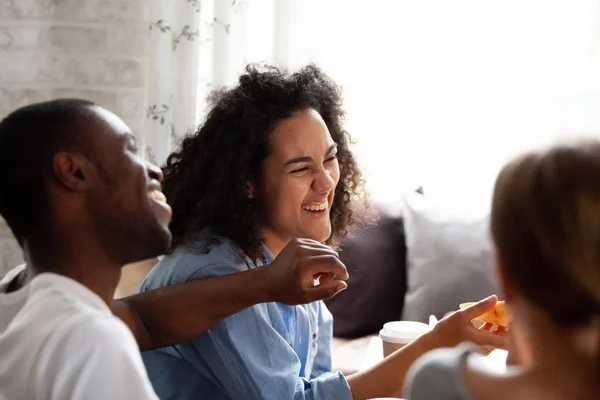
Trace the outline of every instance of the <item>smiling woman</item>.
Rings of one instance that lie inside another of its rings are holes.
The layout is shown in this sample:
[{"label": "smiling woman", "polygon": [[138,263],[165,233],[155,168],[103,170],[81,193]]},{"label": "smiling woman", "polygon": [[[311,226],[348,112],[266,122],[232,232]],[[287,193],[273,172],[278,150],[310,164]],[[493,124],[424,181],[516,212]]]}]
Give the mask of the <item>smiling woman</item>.
[{"label": "smiling woman", "polygon": [[[205,122],[197,132],[184,139],[180,150],[170,156],[165,169],[164,190],[173,209],[172,229],[174,244],[170,253],[150,273],[140,288],[144,291],[170,284],[257,268],[274,260],[293,239],[304,239],[334,245],[346,232],[353,219],[351,202],[362,196],[362,179],[354,158],[348,147],[350,140],[342,125],[341,101],[337,86],[315,66],[308,66],[293,74],[271,67],[249,66],[236,88],[215,93],[212,98],[212,108]],[[206,334],[182,345],[145,353],[144,360],[155,389],[160,397],[184,399],[202,397],[217,399],[233,398],[274,399],[304,398],[304,392],[314,397],[351,399],[350,386],[339,372],[331,374],[330,347],[332,336],[332,316],[321,301],[297,306],[274,303],[261,304],[226,319]],[[271,351],[278,353],[276,358],[268,357]],[[320,282],[332,278],[320,276]]]}]

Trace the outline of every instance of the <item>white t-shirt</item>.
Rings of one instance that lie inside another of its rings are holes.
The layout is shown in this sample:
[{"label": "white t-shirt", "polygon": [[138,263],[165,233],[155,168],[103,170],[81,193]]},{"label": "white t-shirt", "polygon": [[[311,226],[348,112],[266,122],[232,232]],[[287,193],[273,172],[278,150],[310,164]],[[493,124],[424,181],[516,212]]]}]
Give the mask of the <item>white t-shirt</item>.
[{"label": "white t-shirt", "polygon": [[51,273],[40,274],[18,291],[6,293],[7,286],[25,266],[19,266],[7,274],[0,284],[0,400],[63,400],[67,399],[104,400],[117,400],[158,399],[152,388],[142,361],[139,349],[131,332],[121,320],[113,316],[107,305],[94,293],[79,283],[67,277]]}]

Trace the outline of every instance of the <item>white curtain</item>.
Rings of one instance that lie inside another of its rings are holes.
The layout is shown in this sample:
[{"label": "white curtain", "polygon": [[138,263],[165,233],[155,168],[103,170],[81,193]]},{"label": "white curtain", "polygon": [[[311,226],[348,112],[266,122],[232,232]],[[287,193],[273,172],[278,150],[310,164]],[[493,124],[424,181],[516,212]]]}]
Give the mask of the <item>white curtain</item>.
[{"label": "white curtain", "polygon": [[147,85],[147,113],[145,132],[142,138],[146,155],[153,162],[161,165],[178,144],[182,136],[198,126],[206,109],[206,96],[216,87],[233,85],[247,63],[255,61],[273,62],[275,58],[275,16],[282,2],[275,0],[256,1],[234,0],[154,0],[149,24],[150,44],[149,78]]},{"label": "white curtain", "polygon": [[[172,149],[173,140],[198,123],[203,114],[206,94],[214,87],[233,84],[247,62],[265,61],[294,68],[313,61],[342,85],[347,116],[346,125],[357,141],[355,149],[375,197],[397,197],[401,192],[422,185],[461,188],[471,185],[491,185],[498,169],[506,159],[522,149],[577,135],[599,135],[600,126],[600,0],[402,0],[216,0],[188,1],[165,1],[156,18],[171,26],[171,32],[152,30],[155,45],[150,87],[150,105],[167,106],[164,125],[150,112],[148,146],[160,163]],[[168,41],[186,25],[197,35],[173,49]]]},{"label": "white curtain", "polygon": [[149,28],[150,40],[150,55],[147,88],[147,101],[145,135],[144,140],[146,156],[153,162],[162,164],[173,149],[179,137],[196,124],[197,80],[200,49],[201,7],[200,2],[176,0],[156,0],[151,8],[151,15]]}]

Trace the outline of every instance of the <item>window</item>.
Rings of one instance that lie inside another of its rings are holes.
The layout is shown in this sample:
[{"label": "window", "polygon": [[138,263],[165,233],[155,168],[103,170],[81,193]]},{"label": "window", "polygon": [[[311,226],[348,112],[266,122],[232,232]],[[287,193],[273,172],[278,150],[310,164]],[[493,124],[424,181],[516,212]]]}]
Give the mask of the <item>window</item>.
[{"label": "window", "polygon": [[275,62],[294,68],[313,61],[343,86],[348,129],[357,141],[355,150],[366,173],[370,188],[377,198],[393,198],[422,184],[442,186],[491,185],[500,166],[511,156],[524,149],[575,135],[600,135],[600,0],[551,1],[547,0],[471,1],[418,0],[388,1],[296,0],[273,1],[243,2],[241,8],[222,18],[232,20],[230,36],[236,36],[235,45],[221,46],[215,41],[212,55],[218,58],[212,66],[220,71],[214,84],[233,84],[246,62],[259,61]]}]

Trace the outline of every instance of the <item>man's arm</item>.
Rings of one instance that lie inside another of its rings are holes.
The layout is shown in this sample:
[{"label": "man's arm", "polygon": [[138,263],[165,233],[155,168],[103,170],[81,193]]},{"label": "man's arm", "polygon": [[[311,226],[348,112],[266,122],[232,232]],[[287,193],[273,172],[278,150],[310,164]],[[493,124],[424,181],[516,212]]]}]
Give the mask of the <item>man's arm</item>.
[{"label": "man's arm", "polygon": [[168,346],[187,341],[208,330],[211,326],[222,319],[257,303],[272,301],[264,279],[265,271],[260,268],[231,275],[184,283],[157,289],[113,301],[111,308],[114,314],[126,323],[133,333],[142,351]]},{"label": "man's arm", "polygon": [[[111,308],[114,314],[126,323],[132,331],[142,351],[164,347],[188,341],[205,332],[216,323],[226,317],[256,304],[267,302],[280,302],[288,304],[302,304],[330,297],[346,288],[346,283],[338,279],[348,279],[348,274],[335,251],[312,240],[293,240],[270,265],[230,275],[188,282],[161,288],[112,301]],[[314,286],[314,277],[324,275],[333,276],[337,279],[326,279],[320,286]]]}]

